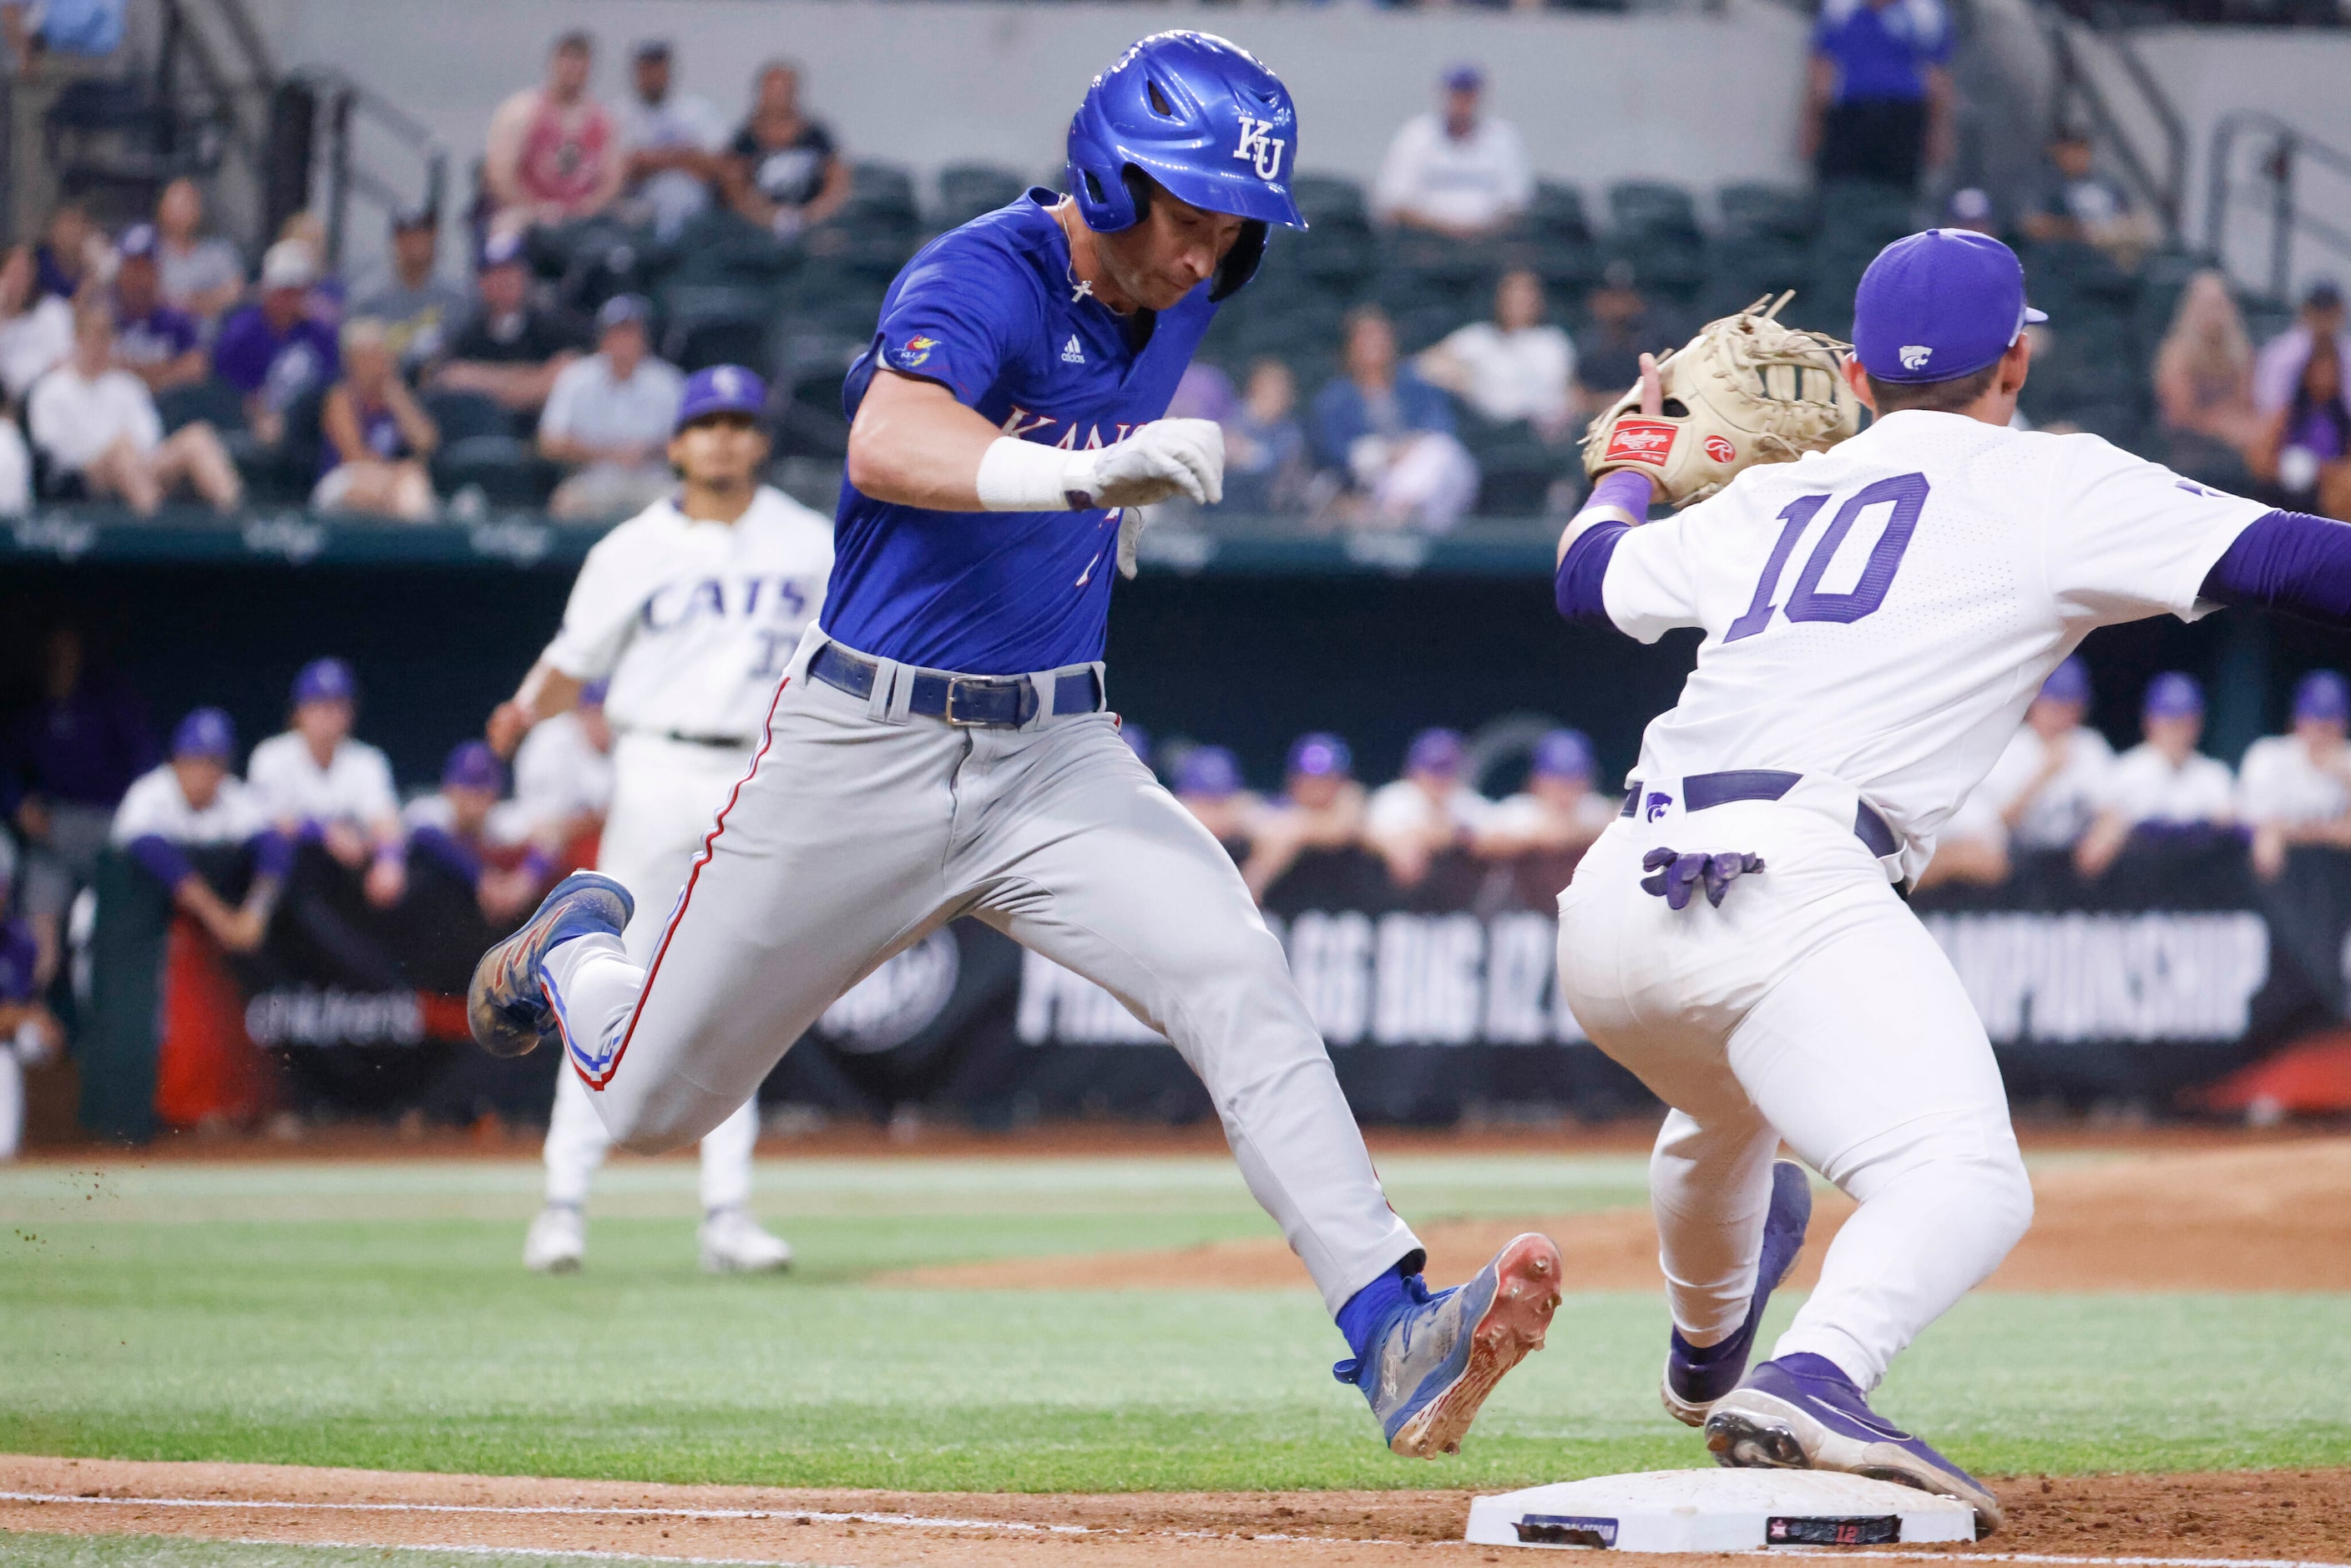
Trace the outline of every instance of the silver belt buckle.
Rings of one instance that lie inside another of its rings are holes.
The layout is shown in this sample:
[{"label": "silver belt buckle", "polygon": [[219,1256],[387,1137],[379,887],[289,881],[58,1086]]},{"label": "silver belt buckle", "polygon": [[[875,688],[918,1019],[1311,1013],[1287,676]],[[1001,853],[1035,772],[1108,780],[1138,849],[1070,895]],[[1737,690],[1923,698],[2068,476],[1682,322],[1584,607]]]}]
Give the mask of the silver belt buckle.
[{"label": "silver belt buckle", "polygon": [[959,717],[957,714],[957,693],[963,688],[984,689],[995,683],[951,674],[947,680],[946,698],[942,717],[951,727],[988,727],[989,721],[986,719]]}]

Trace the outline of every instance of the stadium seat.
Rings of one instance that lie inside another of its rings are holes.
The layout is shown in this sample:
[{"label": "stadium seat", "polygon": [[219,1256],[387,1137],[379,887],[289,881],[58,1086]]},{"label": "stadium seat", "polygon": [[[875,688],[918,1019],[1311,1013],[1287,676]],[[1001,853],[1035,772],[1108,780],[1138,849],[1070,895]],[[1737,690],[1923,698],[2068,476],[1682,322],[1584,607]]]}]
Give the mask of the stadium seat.
[{"label": "stadium seat", "polygon": [[436,488],[443,496],[453,496],[468,487],[477,487],[491,505],[510,507],[543,507],[560,475],[553,466],[541,461],[528,443],[511,435],[479,434],[444,443],[430,464]]},{"label": "stadium seat", "polygon": [[946,166],[938,174],[938,201],[931,214],[930,227],[942,232],[1018,200],[1028,185],[1019,172],[993,164],[960,163]]},{"label": "stadium seat", "polygon": [[662,357],[689,371],[724,362],[744,363],[766,372],[771,358],[767,344],[778,309],[778,295],[773,287],[737,283],[674,283],[664,286],[658,298],[662,328],[658,342]]},{"label": "stadium seat", "polygon": [[1698,225],[1694,199],[1686,188],[1659,182],[1630,181],[1614,183],[1607,191],[1611,227],[1602,245],[1604,257],[1632,261],[1647,288],[1687,304],[1695,296],[1707,277],[1705,241]]},{"label": "stadium seat", "polygon": [[156,408],[167,434],[199,421],[211,423],[224,438],[246,427],[247,420],[242,395],[229,384],[209,377],[203,380],[165,390],[155,394]]},{"label": "stadium seat", "polygon": [[1362,188],[1352,181],[1331,175],[1301,175],[1292,183],[1292,194],[1310,226],[1303,232],[1282,231],[1270,235],[1264,270],[1289,269],[1351,299],[1365,286],[1377,266],[1378,249]]},{"label": "stadium seat", "polygon": [[1721,215],[1721,232],[1725,236],[1754,239],[1768,237],[1786,241],[1809,242],[1819,220],[1811,193],[1798,188],[1757,183],[1738,183],[1723,186],[1718,193],[1718,206]]},{"label": "stadium seat", "polygon": [[854,165],[851,198],[832,218],[803,236],[802,245],[810,257],[856,269],[885,284],[922,244],[925,229],[917,207],[913,177],[906,170],[890,163],[863,162]]},{"label": "stadium seat", "polygon": [[1570,319],[1581,314],[1582,297],[1600,279],[1602,262],[1599,247],[1594,242],[1582,193],[1575,187],[1551,182],[1540,183],[1525,217],[1522,240],[1513,246],[1513,264],[1531,267],[1543,280],[1552,296],[1555,314]]}]

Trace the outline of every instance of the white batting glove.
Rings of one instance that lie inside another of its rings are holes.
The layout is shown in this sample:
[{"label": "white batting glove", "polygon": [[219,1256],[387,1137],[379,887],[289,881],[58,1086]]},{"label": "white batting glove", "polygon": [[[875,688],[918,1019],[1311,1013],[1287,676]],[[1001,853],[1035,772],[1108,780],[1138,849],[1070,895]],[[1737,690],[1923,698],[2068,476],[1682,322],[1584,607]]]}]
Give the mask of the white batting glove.
[{"label": "white batting glove", "polygon": [[1136,507],[1162,501],[1180,493],[1201,506],[1221,502],[1224,444],[1221,429],[1214,421],[1176,417],[1144,424],[1125,439],[1096,452],[1087,489],[1098,507]]},{"label": "white batting glove", "polygon": [[1150,520],[1144,509],[1139,507],[1128,507],[1123,512],[1120,522],[1116,559],[1117,569],[1123,579],[1132,580],[1136,577],[1139,568],[1139,541]]}]

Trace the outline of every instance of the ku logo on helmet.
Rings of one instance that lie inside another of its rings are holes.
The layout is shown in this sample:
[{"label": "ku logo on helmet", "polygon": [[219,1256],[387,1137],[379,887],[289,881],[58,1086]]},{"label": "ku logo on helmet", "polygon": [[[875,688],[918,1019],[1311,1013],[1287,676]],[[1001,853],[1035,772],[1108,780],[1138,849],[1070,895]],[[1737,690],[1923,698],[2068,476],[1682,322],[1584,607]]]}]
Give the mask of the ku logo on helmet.
[{"label": "ku logo on helmet", "polygon": [[1260,179],[1270,182],[1279,179],[1287,139],[1271,137],[1270,133],[1278,122],[1243,115],[1239,117],[1240,137],[1233,154],[1236,159],[1250,162],[1254,171]]}]

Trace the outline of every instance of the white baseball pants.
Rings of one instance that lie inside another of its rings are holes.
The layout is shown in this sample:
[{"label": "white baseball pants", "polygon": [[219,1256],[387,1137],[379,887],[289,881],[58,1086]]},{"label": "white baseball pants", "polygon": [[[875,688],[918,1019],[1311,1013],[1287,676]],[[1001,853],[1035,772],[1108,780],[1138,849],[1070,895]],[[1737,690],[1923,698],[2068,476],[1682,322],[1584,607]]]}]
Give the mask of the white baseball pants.
[{"label": "white baseball pants", "polygon": [[[1855,797],[1850,787],[1808,779],[1781,802],[1740,802],[1612,824],[1588,853],[1561,899],[1560,973],[1566,1000],[1593,1040],[1672,1107],[1652,1155],[1651,1193],[1673,1322],[1692,1344],[1716,1343],[1741,1323],[1753,1289],[1774,1156],[1781,1141],[1860,1204],[1828,1251],[1820,1282],[1772,1354],[1818,1353],[1868,1391],[1915,1335],[1995,1269],[2029,1226],[2032,1204],[1995,1059],[1980,1022],[1949,961],[1887,883],[1879,863],[1852,831]],[[1681,912],[1641,888],[1643,854],[1663,845],[1682,852],[1746,851],[1762,856],[1764,871],[1735,880],[1719,910],[1699,892]]]},{"label": "white baseball pants", "polygon": [[1419,1246],[1387,1203],[1321,1040],[1271,936],[1227,853],[1127,750],[1110,714],[1044,716],[1022,730],[961,728],[907,713],[904,672],[884,664],[872,699],[852,697],[803,674],[821,634],[810,634],[777,696],[760,755],[725,810],[650,967],[632,961],[621,941],[591,936],[559,945],[542,967],[574,1069],[589,1084],[604,1124],[623,1146],[654,1153],[706,1132],[734,1109],[831,1002],[879,965],[954,917],[970,915],[1112,991],[1143,1021],[1165,1031],[1207,1087],[1249,1189],[1278,1223],[1332,1310]]},{"label": "white baseball pants", "polygon": [[[635,901],[635,915],[622,941],[635,961],[649,962],[701,842],[747,762],[742,753],[631,734],[618,739],[615,755],[615,794],[599,846],[598,869],[622,883]],[[543,1155],[547,1204],[582,1207],[612,1140],[575,1073],[559,1071]],[[756,1103],[748,1097],[701,1140],[700,1198],[704,1210],[747,1205],[751,1193],[753,1155],[759,1127]]]}]

